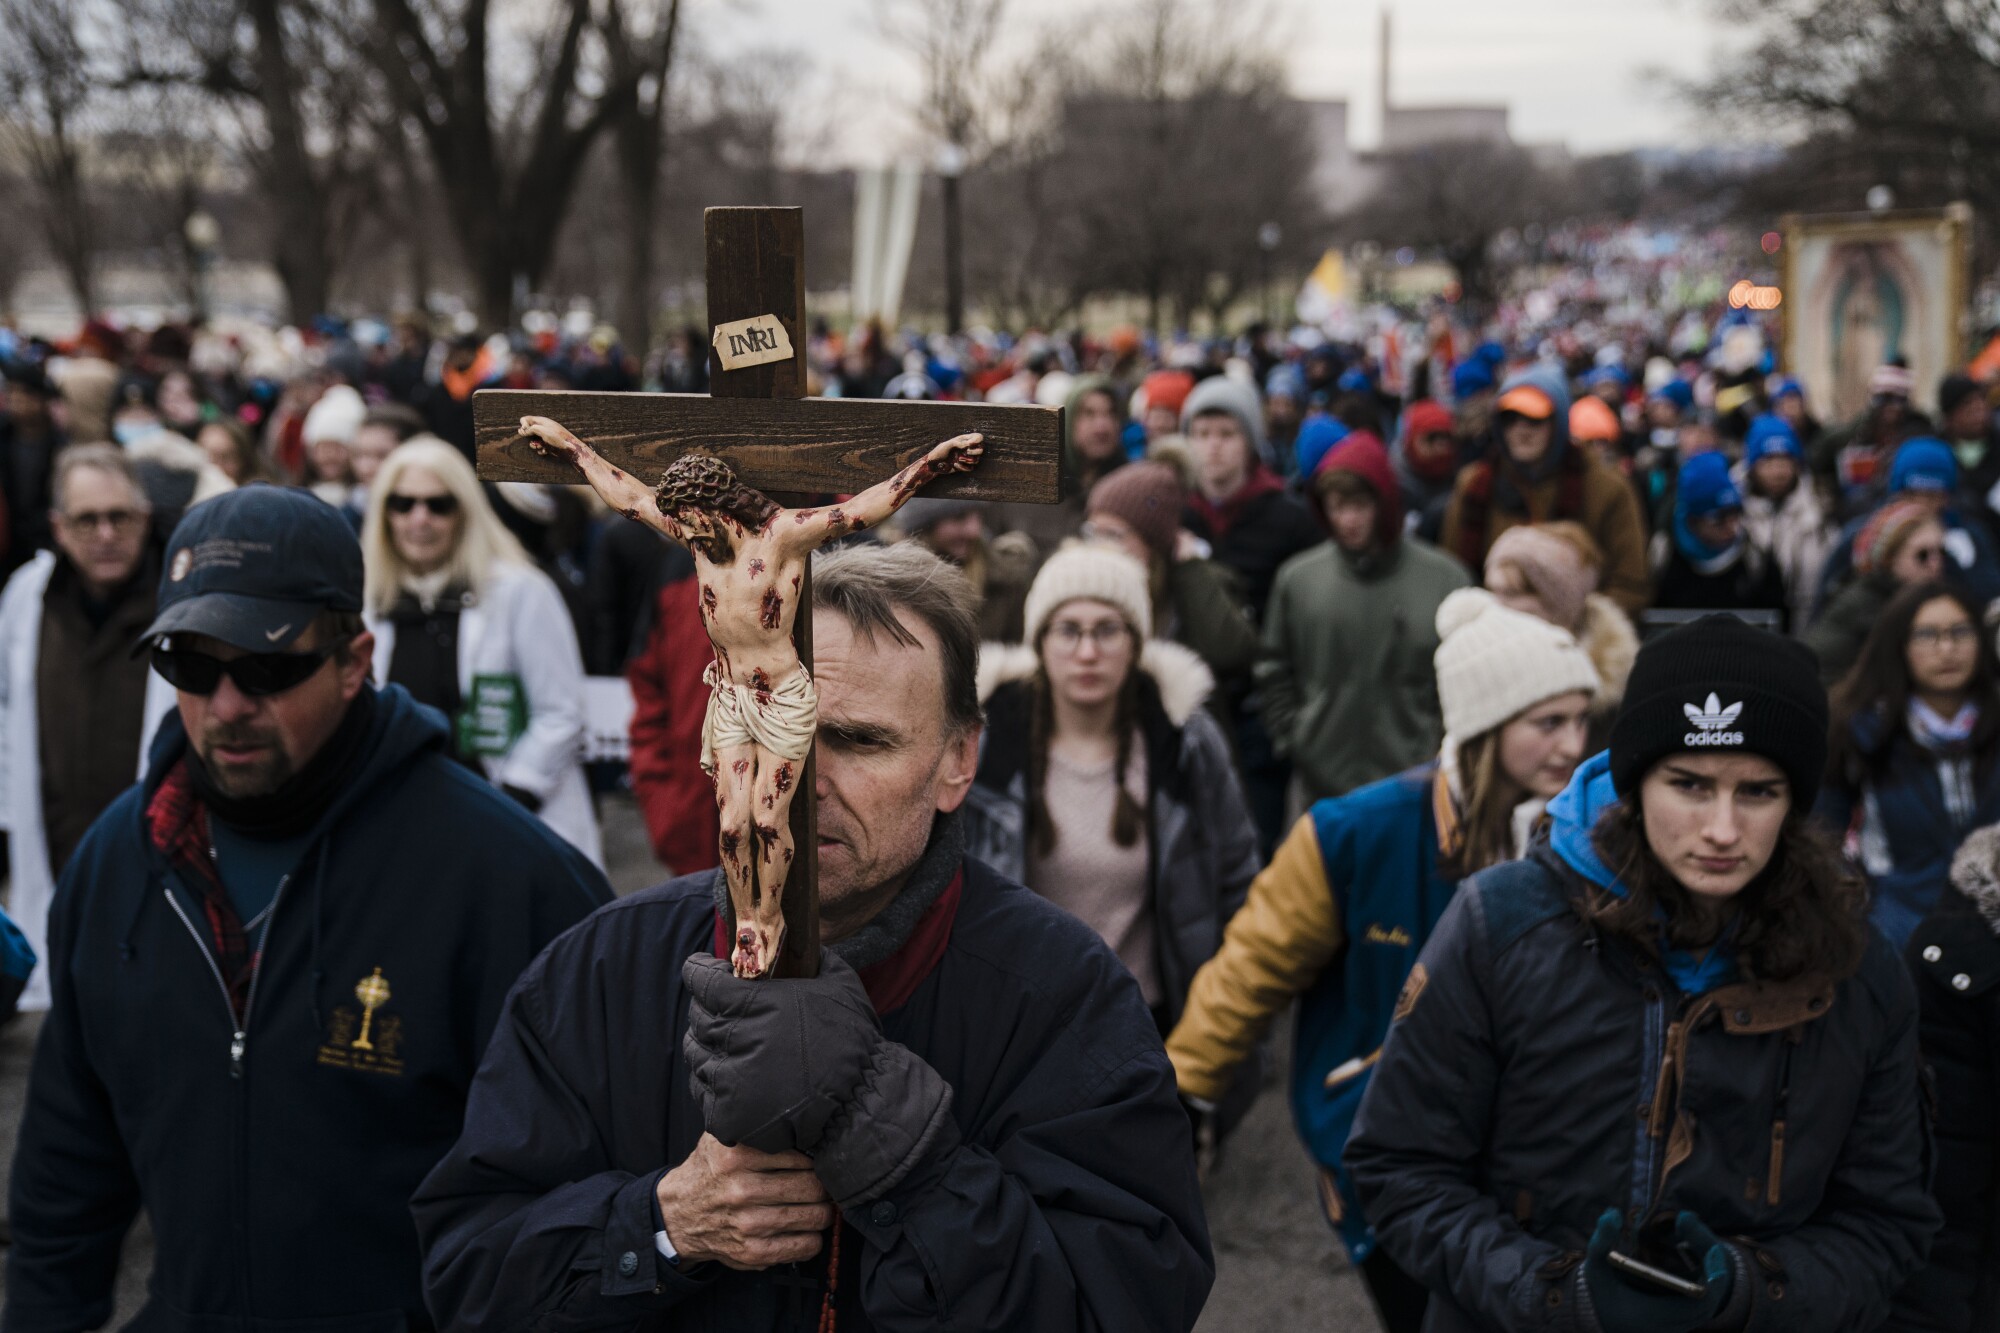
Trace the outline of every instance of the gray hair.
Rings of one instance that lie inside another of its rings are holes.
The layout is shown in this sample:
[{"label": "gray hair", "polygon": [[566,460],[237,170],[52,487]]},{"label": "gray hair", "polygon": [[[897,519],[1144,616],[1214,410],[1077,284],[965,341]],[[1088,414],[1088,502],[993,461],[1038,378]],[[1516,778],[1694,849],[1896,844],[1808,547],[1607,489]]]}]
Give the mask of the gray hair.
[{"label": "gray hair", "polygon": [[87,443],[68,446],[56,453],[50,492],[53,504],[59,512],[66,512],[66,488],[69,477],[79,469],[89,468],[111,474],[123,480],[135,496],[137,509],[149,512],[152,507],[150,498],[131,459],[121,447],[110,443]]},{"label": "gray hair", "polygon": [[945,722],[949,730],[977,728],[984,720],[976,686],[979,632],[972,587],[961,570],[913,542],[892,546],[858,545],[816,555],[812,564],[813,608],[841,614],[861,637],[873,643],[878,633],[903,646],[919,647],[919,641],[897,615],[898,608],[910,613],[928,627],[939,643],[941,680]]}]

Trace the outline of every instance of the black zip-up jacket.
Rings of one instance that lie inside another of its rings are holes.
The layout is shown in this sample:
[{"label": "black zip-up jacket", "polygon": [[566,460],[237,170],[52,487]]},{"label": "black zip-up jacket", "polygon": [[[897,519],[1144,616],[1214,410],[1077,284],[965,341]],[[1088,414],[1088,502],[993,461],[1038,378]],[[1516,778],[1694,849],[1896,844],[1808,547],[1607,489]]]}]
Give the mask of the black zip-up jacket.
[{"label": "black zip-up jacket", "polygon": [[121,1243],[140,1206],[150,1214],[157,1246],[149,1300],[132,1329],[380,1333],[426,1326],[408,1197],[457,1136],[473,1074],[512,981],[547,942],[611,897],[601,873],[530,814],[445,755],[445,721],[393,686],[380,692],[360,768],[317,825],[307,849],[249,940],[263,951],[239,1027],[215,969],[204,915],[142,826],[146,801],[187,745],[177,714],[169,716],[154,747],[149,784],[129,790],[93,825],[62,877],[49,927],[54,1002],[38,1045],[11,1181],[5,1333],[93,1328],[109,1318]]},{"label": "black zip-up jacket", "polygon": [[[1088,926],[975,861],[965,860],[959,897],[933,961],[911,942],[882,962],[907,1000],[878,1000],[884,1034],[925,1060],[953,1087],[952,1130],[888,1195],[845,1213],[835,1311],[840,1333],[950,1329],[1066,1333],[1162,1333],[1193,1328],[1214,1276],[1194,1165],[1193,1142],[1164,1050],[1135,982]],[[478,1075],[463,1136],[413,1203],[425,1243],[431,1305],[441,1328],[485,1330],[672,1330],[676,1333],[811,1333],[818,1320],[826,1258],[764,1272],[734,1272],[715,1262],[674,1267],[655,1251],[657,1181],[692,1152],[704,1129],[681,1050],[688,1009],[682,961],[715,948],[714,873],[687,876],[621,900],[558,940],[521,978]],[[911,937],[932,938],[929,915]]]},{"label": "black zip-up jacket", "polygon": [[1748,1294],[1747,1329],[1871,1333],[1888,1317],[1892,1293],[1920,1263],[1940,1218],[1928,1188],[1929,1155],[1917,1060],[1917,1008],[1908,972],[1876,931],[1855,977],[1725,985],[1698,998],[1683,995],[1657,962],[1585,924],[1574,908],[1586,884],[1541,840],[1527,859],[1487,870],[1462,885],[1412,972],[1345,1155],[1382,1248],[1433,1292],[1425,1333],[1596,1329],[1576,1298],[1575,1271],[1599,1214],[1613,1206],[1646,1225],[1690,1209],[1740,1249],[1737,1290]]},{"label": "black zip-up jacket", "polygon": [[2000,824],[1971,833],[1954,859],[1948,886],[1911,936],[1904,955],[1915,977],[1921,1013],[1921,1045],[1936,1083],[1938,1155],[1935,1192],[1946,1219],[1925,1268],[1905,1286],[1889,1328],[1899,1333],[1992,1333],[2000,1328]]}]

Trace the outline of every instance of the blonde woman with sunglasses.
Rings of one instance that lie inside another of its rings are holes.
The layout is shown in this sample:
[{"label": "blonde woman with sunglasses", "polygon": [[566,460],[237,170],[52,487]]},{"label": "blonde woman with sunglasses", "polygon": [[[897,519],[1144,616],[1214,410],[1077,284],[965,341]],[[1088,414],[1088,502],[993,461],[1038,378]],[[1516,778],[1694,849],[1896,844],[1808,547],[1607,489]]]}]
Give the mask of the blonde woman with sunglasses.
[{"label": "blonde woman with sunglasses", "polygon": [[414,438],[389,453],[370,488],[362,539],[366,568],[364,619],[375,637],[374,674],[377,685],[401,684],[420,702],[440,709],[452,723],[453,754],[531,810],[597,864],[602,865],[600,834],[582,768],[584,670],[577,635],[559,592],[495,515],[468,461],[448,443],[429,435]]}]

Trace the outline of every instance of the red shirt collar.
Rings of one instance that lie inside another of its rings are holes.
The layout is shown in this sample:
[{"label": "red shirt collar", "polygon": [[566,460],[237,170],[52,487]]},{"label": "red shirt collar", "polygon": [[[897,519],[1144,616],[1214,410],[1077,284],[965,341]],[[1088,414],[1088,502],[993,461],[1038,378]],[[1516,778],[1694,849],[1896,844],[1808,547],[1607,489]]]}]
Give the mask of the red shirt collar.
[{"label": "red shirt collar", "polygon": [[[964,876],[962,866],[915,927],[906,941],[892,956],[857,970],[877,1016],[891,1013],[906,1003],[941,960],[949,940],[962,894]],[[721,912],[717,912],[712,952],[719,957],[726,957],[729,937]]]}]

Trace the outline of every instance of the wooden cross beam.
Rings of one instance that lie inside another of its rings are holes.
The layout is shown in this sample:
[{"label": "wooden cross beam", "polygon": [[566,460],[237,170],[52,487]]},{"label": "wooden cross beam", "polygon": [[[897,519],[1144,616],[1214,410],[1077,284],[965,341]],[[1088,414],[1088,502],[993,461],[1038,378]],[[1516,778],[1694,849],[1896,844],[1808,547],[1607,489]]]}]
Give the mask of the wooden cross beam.
[{"label": "wooden cross beam", "polygon": [[[1062,412],[1054,408],[807,398],[802,213],[798,208],[710,208],[704,213],[708,314],[712,334],[709,395],[482,390],[473,397],[479,473],[486,480],[576,484],[580,476],[568,461],[538,452],[518,434],[524,416],[546,416],[561,423],[603,457],[651,485],[680,455],[699,450],[727,461],[741,480],[784,501],[787,495],[859,492],[883,480],[946,439],[974,431],[984,435],[984,458],[973,472],[944,475],[926,487],[927,494],[997,501],[1056,502],[1061,498]],[[814,770],[809,756],[789,811],[796,855],[782,894],[786,931],[775,976],[810,976],[816,972],[819,944]],[[812,667],[810,576],[802,586],[793,638],[802,664]]]}]

